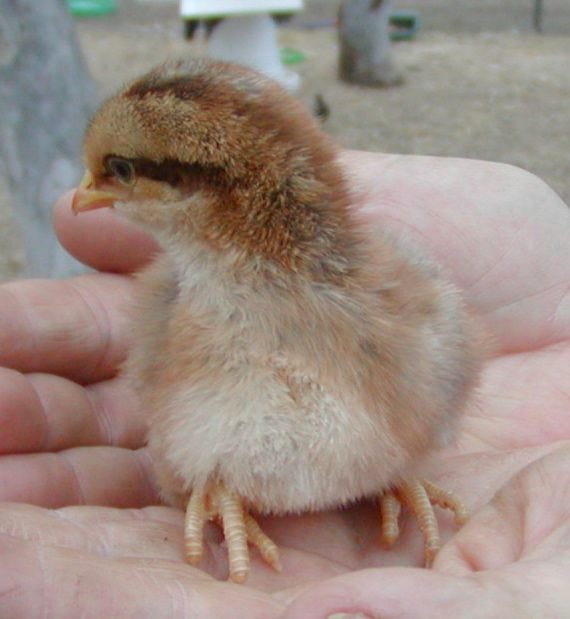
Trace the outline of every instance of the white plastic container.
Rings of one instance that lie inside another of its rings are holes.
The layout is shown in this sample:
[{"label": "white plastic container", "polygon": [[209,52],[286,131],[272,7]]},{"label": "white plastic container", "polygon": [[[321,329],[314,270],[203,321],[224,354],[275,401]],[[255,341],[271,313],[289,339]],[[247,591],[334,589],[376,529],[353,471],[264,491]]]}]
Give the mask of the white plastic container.
[{"label": "white plastic container", "polygon": [[253,68],[280,82],[290,90],[296,90],[301,82],[298,74],[286,69],[281,63],[277,38],[277,27],[269,13],[291,13],[299,11],[303,8],[302,0],[181,0],[180,9],[181,16],[185,19],[194,19],[224,17],[222,21],[215,27],[208,41],[207,53],[212,58],[239,63]]}]

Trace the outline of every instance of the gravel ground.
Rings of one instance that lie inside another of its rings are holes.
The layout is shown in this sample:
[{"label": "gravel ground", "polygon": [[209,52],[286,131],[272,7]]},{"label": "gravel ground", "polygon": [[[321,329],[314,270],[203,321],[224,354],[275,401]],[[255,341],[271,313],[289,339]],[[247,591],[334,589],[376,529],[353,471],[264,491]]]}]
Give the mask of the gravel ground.
[{"label": "gravel ground", "polygon": [[[306,11],[280,30],[280,43],[302,50],[308,60],[294,68],[303,78],[299,96],[309,103],[317,93],[323,96],[332,110],[325,127],[343,146],[365,150],[478,158],[515,164],[540,175],[570,204],[570,106],[570,6],[566,0],[545,1],[544,34],[538,35],[531,30],[532,3],[518,0],[421,0],[397,1],[394,8],[420,11],[422,27],[415,40],[394,45],[395,57],[406,79],[401,87],[380,90],[351,87],[336,81],[337,38],[333,27],[307,28],[308,23],[333,22],[338,2],[330,0],[305,0]],[[79,40],[102,96],[108,95],[126,81],[167,57],[205,53],[203,40],[184,42],[176,2],[121,0],[119,12],[111,17],[77,20]],[[8,263],[18,252],[13,246],[0,250]]]}]

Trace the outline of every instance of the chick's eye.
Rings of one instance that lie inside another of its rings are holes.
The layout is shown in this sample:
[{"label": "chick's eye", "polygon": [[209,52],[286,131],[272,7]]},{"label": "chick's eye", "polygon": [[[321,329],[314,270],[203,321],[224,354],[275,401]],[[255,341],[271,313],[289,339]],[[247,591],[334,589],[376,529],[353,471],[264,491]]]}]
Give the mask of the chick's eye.
[{"label": "chick's eye", "polygon": [[106,162],[106,166],[109,172],[123,184],[130,184],[134,181],[135,172],[133,163],[129,160],[117,157],[109,157]]}]

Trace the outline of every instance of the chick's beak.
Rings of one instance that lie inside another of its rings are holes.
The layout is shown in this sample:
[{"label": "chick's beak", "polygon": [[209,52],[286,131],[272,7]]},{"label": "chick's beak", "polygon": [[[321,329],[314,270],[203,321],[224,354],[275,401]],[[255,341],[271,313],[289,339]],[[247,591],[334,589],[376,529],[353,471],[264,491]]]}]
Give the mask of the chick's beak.
[{"label": "chick's beak", "polygon": [[120,197],[108,191],[102,191],[95,188],[93,176],[89,171],[86,171],[72,199],[72,211],[76,214],[83,211],[92,210],[100,208],[111,207]]}]

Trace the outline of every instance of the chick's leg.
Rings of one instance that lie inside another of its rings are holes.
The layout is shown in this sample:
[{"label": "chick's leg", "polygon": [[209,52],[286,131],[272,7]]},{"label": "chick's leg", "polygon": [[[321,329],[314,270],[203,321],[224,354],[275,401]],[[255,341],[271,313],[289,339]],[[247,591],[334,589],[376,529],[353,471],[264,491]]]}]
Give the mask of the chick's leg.
[{"label": "chick's leg", "polygon": [[426,567],[430,567],[440,547],[439,527],[432,505],[436,505],[451,510],[454,514],[455,520],[458,525],[464,524],[468,518],[467,510],[459,498],[453,494],[426,480],[413,479],[403,483],[399,486],[385,492],[380,499],[381,529],[381,540],[387,547],[391,547],[399,536],[398,518],[402,504],[412,512],[416,519],[424,540],[424,553]]},{"label": "chick's leg", "polygon": [[195,565],[200,562],[203,552],[203,531],[204,525],[208,517],[205,504],[205,494],[200,491],[194,491],[190,496],[186,511],[184,533],[186,557],[189,563]]},{"label": "chick's leg", "polygon": [[220,483],[211,487],[208,491],[193,491],[187,505],[185,524],[185,537],[186,555],[189,562],[194,565],[200,561],[203,551],[203,529],[207,520],[219,520],[222,526],[228,551],[229,577],[233,582],[243,582],[247,577],[250,562],[248,546],[248,542],[257,547],[264,560],[276,570],[280,571],[279,555],[277,547],[261,529],[255,519],[243,509],[241,499],[234,493]]}]

